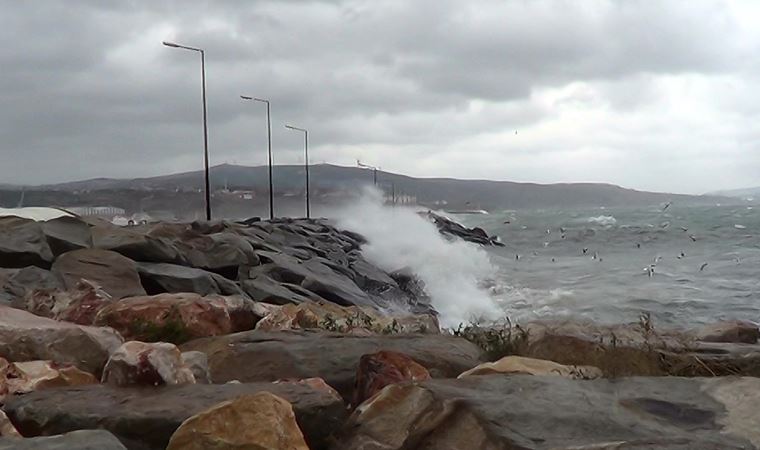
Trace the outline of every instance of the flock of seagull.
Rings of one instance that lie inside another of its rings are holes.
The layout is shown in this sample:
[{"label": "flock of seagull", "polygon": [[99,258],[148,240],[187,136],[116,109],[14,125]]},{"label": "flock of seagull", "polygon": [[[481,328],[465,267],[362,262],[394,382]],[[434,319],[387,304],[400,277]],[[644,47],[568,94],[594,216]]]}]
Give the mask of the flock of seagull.
[{"label": "flock of seagull", "polygon": [[[662,260],[662,256],[658,255],[653,258],[652,262],[642,269],[650,278],[655,276],[655,271],[658,263]],[[591,259],[600,262],[604,260],[595,250],[592,255]],[[566,239],[566,229],[560,226],[561,239]],[[703,272],[708,265],[708,262],[703,262],[699,268],[699,272]],[[660,225],[661,229],[666,229],[670,227],[671,223],[667,221]],[[660,212],[665,212],[671,206],[672,202],[667,202]],[[582,255],[588,255],[589,251],[589,247],[584,247],[580,250]],[[693,234],[687,234],[692,242],[695,242],[699,239]],[[686,257],[685,253],[682,251],[675,257],[680,260]],[[680,226],[679,228],[685,233],[689,231],[688,227]],[[733,226],[738,229],[745,229],[746,227],[738,224]],[[515,254],[515,260],[519,261],[521,257],[520,254]],[[548,247],[550,243],[547,241],[543,243],[544,248]],[[736,256],[735,260],[737,264],[741,263],[740,259]],[[503,224],[510,224],[512,220],[505,220]],[[551,235],[551,229],[547,229],[546,234]],[[636,247],[641,249],[641,243],[637,243]],[[538,252],[533,251],[533,256],[538,256]],[[550,260],[556,262],[555,257]]]}]

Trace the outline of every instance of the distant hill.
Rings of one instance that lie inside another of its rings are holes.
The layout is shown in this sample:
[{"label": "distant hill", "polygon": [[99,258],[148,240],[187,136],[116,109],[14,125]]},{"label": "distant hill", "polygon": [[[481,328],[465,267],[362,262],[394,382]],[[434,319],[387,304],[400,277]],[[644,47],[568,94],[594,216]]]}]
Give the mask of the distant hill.
[{"label": "distant hill", "polygon": [[760,198],[760,187],[754,187],[752,188],[748,188],[729,190],[718,191],[707,194],[708,195],[712,195],[730,197],[740,198],[745,199],[756,199]]},{"label": "distant hill", "polygon": [[[446,178],[418,178],[378,171],[378,184],[387,192],[393,190],[397,193],[415,196],[421,205],[444,205],[448,208],[493,210],[520,208],[619,206],[659,204],[670,201],[682,203],[708,203],[721,202],[720,198],[712,196],[696,196],[638,191],[609,184],[583,183],[541,184],[482,180],[466,180]],[[103,178],[27,188],[39,191],[73,192],[82,191],[176,191],[201,189],[203,181],[202,171],[195,171],[148,178],[126,179],[111,179]],[[321,194],[332,192],[354,195],[362,186],[372,183],[372,172],[366,169],[323,164],[310,167],[311,186],[316,198]],[[225,188],[265,191],[268,185],[266,166],[249,167],[225,164],[213,167],[210,172],[213,189],[217,190]],[[273,176],[276,195],[280,196],[297,195],[302,191],[304,183],[304,166],[286,165],[275,167]]]}]

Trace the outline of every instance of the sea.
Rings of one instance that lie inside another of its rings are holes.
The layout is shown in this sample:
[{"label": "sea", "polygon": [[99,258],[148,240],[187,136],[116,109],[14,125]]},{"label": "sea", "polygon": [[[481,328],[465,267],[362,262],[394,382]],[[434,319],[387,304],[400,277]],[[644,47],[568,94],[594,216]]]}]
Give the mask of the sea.
[{"label": "sea", "polygon": [[760,206],[744,205],[687,206],[672,204],[646,207],[570,209],[511,210],[484,214],[446,214],[451,218],[469,227],[478,226],[499,237],[506,246],[485,248],[494,271],[489,277],[479,282],[510,320],[518,322],[547,318],[589,319],[601,323],[635,322],[642,313],[649,313],[656,324],[681,327],[690,327],[719,320],[736,319],[760,322]]}]

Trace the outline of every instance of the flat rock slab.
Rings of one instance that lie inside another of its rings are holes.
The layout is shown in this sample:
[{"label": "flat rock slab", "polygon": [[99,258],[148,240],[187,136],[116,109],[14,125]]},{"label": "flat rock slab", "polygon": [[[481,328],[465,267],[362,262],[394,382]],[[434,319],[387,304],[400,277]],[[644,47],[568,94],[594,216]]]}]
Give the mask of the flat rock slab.
[{"label": "flat rock slab", "polygon": [[442,335],[382,335],[360,336],[302,330],[296,331],[266,332],[258,330],[195,340],[181,346],[182,351],[198,350],[207,354],[212,381],[216,383],[238,380],[243,382],[272,381],[283,379],[322,378],[346,399],[352,399],[355,375],[362,356],[384,350],[402,352],[427,369],[434,378],[455,377],[483,362],[480,349],[465,339]]},{"label": "flat rock slab", "polygon": [[637,449],[713,450],[724,449],[755,449],[760,443],[760,411],[755,407],[760,399],[760,378],[706,378],[638,377],[609,380],[576,381],[561,377],[518,375],[483,375],[454,380],[431,380],[416,385],[407,383],[388,386],[377,396],[361,405],[347,423],[332,448],[336,450],[371,449],[445,448],[450,450],[493,449],[553,449],[562,450]]},{"label": "flat rock slab", "polygon": [[110,450],[126,450],[119,440],[110,433],[103,430],[80,430],[61,435],[30,438],[0,438],[0,450]]},{"label": "flat rock slab", "polygon": [[268,391],[290,402],[293,406],[297,421],[311,449],[325,449],[327,437],[343,423],[346,413],[345,404],[334,394],[305,384],[291,383],[233,383],[221,385],[189,385],[153,388],[118,388],[102,385],[47,390],[9,398],[4,409],[19,431],[26,436],[59,434],[79,429],[103,428],[114,434],[128,449],[139,450],[152,449],[165,449],[171,436],[184,420],[219,403],[242,395]]}]

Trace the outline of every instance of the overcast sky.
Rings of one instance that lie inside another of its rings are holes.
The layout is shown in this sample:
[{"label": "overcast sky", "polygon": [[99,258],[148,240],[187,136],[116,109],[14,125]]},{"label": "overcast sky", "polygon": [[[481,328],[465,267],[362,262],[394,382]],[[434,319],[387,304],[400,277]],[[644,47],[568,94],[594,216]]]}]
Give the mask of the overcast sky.
[{"label": "overcast sky", "polygon": [[0,183],[34,184],[97,177],[138,177],[198,169],[202,163],[202,142],[199,56],[195,53],[161,46],[162,39],[206,48],[210,162],[252,165],[266,162],[265,110],[262,104],[240,101],[240,93],[271,98],[275,164],[302,163],[302,138],[282,127],[287,122],[310,129],[311,161],[355,166],[357,158],[387,170],[417,176],[441,176],[539,182],[609,182],[633,188],[688,193],[760,185],[760,1],[750,0],[504,0],[188,1],[0,1]]}]

